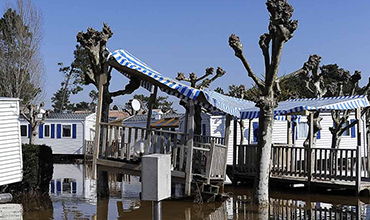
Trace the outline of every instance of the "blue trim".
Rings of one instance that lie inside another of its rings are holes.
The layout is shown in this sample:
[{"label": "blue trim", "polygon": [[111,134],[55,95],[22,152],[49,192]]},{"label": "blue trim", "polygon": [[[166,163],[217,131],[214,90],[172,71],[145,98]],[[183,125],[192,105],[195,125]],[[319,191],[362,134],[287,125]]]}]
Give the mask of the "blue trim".
[{"label": "blue trim", "polygon": [[51,124],[51,136],[50,134],[51,138],[55,139],[53,138],[55,138],[55,124]]},{"label": "blue trim", "polygon": [[[352,126],[351,129],[351,138],[355,138],[356,136],[356,126]],[[356,120],[352,119],[351,118],[350,123],[352,123]]]},{"label": "blue trim", "polygon": [[61,137],[61,124],[57,124],[57,138],[60,139]]},{"label": "blue trim", "polygon": [[77,190],[77,184],[74,180],[72,183],[72,193],[75,194],[76,194]]},{"label": "blue trim", "polygon": [[321,139],[321,130],[319,130],[317,134],[317,139]]},{"label": "blue trim", "polygon": [[76,124],[72,124],[72,138],[75,139],[76,139],[77,135],[76,136],[77,130],[77,125]]},{"label": "blue trim", "polygon": [[61,180],[57,180],[57,185],[56,183],[57,187],[55,188],[57,188],[57,192],[61,192],[62,188]]},{"label": "blue trim", "polygon": [[258,122],[253,122],[253,142],[258,142],[258,133],[259,131],[258,126]]},{"label": "blue trim", "polygon": [[41,138],[42,140],[43,136],[43,124],[40,124],[39,127],[39,138]]},{"label": "blue trim", "polygon": [[50,187],[52,195],[53,194],[55,193],[55,184],[54,180],[51,180],[50,183]]}]

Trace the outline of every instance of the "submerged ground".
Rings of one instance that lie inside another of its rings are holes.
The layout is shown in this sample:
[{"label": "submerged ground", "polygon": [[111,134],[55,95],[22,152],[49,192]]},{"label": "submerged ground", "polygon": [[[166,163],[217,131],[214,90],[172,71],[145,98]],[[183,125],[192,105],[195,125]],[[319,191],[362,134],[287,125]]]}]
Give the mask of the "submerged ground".
[{"label": "submerged ground", "polygon": [[[151,203],[139,200],[140,184],[138,178],[127,176],[120,176],[116,174],[109,174],[111,197],[107,199],[96,199],[93,182],[89,176],[90,168],[81,164],[55,164],[53,178],[50,184],[50,198],[53,208],[33,207],[25,201],[21,204],[6,204],[0,205],[0,219],[20,219],[23,208],[23,219],[61,219],[65,220],[78,219],[97,219],[101,220],[110,219],[151,219]],[[357,198],[345,191],[325,192],[308,194],[302,189],[288,189],[271,190],[270,206],[268,210],[268,215],[260,215],[251,204],[251,190],[246,186],[240,186],[236,188],[227,187],[226,191],[230,193],[230,198],[222,203],[195,203],[191,201],[172,200],[163,202],[163,219],[180,220],[215,219],[219,220],[228,219],[351,219],[370,219],[370,201],[367,197]]]}]

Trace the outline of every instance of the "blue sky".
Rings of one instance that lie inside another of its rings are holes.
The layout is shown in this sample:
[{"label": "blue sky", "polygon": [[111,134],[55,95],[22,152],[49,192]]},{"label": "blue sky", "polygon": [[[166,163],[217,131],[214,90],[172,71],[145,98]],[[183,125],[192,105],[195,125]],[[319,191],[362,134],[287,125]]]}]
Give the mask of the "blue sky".
[{"label": "blue sky", "polygon": [[[263,58],[258,44],[259,36],[267,31],[268,15],[264,1],[252,0],[244,0],[224,1],[218,0],[190,1],[155,1],[143,0],[137,1],[115,0],[106,1],[90,0],[65,0],[61,1],[39,0],[33,0],[34,4],[43,12],[45,37],[42,46],[42,54],[44,58],[47,77],[45,90],[46,94],[45,103],[50,107],[50,98],[59,87],[62,79],[58,70],[57,62],[68,64],[72,63],[77,31],[85,31],[89,26],[100,30],[103,22],[107,22],[115,33],[108,43],[108,48],[112,51],[116,49],[124,48],[164,75],[175,78],[178,72],[194,72],[201,76],[207,67],[221,67],[227,71],[226,75],[212,84],[211,89],[222,87],[225,91],[230,84],[244,84],[247,88],[251,87],[252,83],[242,65],[228,45],[228,38],[230,34],[235,33],[241,38],[244,48],[244,52],[254,71],[260,76],[264,73]],[[365,0],[349,1],[327,0],[312,0],[308,1],[292,0],[288,2],[295,8],[293,19],[299,19],[299,26],[293,38],[285,45],[279,73],[281,75],[289,73],[301,67],[310,54],[316,53],[322,56],[322,64],[336,63],[341,67],[352,72],[357,69],[363,72],[362,85],[366,83],[369,76],[370,65],[369,59],[370,44],[368,40],[370,35],[370,14],[367,10],[370,6],[370,1]],[[116,71],[111,86],[112,90],[122,89],[128,81]],[[89,85],[83,92],[71,97],[72,102],[89,100],[88,93],[93,87]],[[115,98],[114,104],[122,105],[133,96],[131,94],[121,98]],[[145,90],[140,88],[137,93],[150,94]],[[0,9],[4,8],[5,4],[1,4]],[[178,99],[170,98],[176,103]],[[176,107],[182,112],[182,107]]]}]

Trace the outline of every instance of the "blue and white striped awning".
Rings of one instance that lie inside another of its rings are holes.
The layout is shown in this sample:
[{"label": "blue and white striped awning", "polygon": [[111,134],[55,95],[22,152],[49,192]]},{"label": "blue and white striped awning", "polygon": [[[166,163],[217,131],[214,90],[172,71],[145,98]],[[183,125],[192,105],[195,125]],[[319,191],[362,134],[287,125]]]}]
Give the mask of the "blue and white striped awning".
[{"label": "blue and white striped awning", "polygon": [[[348,96],[332,97],[316,98],[294,99],[285,101],[278,103],[278,107],[274,111],[274,115],[285,115],[293,113],[301,112],[305,110],[318,110],[322,111],[337,110],[351,110],[356,109],[362,107],[369,107],[369,102],[367,99],[366,95],[358,95],[356,96]],[[241,118],[246,119],[259,118],[259,108],[254,107],[241,111]]]},{"label": "blue and white striped awning", "polygon": [[156,71],[124,49],[120,49],[113,52],[111,55],[120,66],[113,66],[130,79],[132,75],[136,75],[141,81],[141,86],[151,91],[152,84],[147,81],[153,81],[160,89],[168,94],[176,96],[179,98],[187,101],[192,99],[197,104],[202,106],[208,109],[219,110],[235,117],[240,118],[240,112],[245,109],[252,108],[255,104],[249,101],[228,96],[226,96],[210,90],[200,90],[181,83],[173,79],[167,77]]}]

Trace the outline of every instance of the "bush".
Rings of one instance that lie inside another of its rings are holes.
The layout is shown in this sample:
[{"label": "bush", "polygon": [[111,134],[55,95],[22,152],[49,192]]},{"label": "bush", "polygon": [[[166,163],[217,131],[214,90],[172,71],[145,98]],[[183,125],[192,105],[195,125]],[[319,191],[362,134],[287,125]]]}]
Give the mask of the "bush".
[{"label": "bush", "polygon": [[22,182],[10,184],[6,191],[16,194],[22,193],[26,193],[30,192],[43,194],[48,193],[49,189],[49,183],[52,178],[53,172],[53,160],[52,151],[50,147],[45,145],[36,145],[22,144],[23,168],[23,178]]}]

